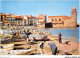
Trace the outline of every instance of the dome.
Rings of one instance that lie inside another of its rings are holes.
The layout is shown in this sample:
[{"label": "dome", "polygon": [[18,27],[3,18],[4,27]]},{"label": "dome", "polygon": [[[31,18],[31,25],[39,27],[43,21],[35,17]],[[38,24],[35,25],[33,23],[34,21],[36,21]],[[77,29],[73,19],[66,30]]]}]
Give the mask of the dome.
[{"label": "dome", "polygon": [[74,7],[71,9],[76,9],[76,7]]}]

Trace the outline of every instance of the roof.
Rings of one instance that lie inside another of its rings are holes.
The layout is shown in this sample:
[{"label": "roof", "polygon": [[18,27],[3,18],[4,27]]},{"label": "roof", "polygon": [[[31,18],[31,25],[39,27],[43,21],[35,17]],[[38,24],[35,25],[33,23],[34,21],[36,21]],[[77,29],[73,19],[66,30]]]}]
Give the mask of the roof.
[{"label": "roof", "polygon": [[76,9],[75,5],[72,9]]},{"label": "roof", "polygon": [[26,17],[31,18],[40,19],[44,19],[40,17],[30,16],[26,15]]},{"label": "roof", "polygon": [[48,18],[60,18],[67,19],[72,17],[64,16],[48,16]]},{"label": "roof", "polygon": [[25,18],[22,16],[17,16],[14,18]]},{"label": "roof", "polygon": [[7,14],[0,13],[0,15],[5,15]]},{"label": "roof", "polygon": [[38,19],[42,19],[44,18],[40,18]]}]

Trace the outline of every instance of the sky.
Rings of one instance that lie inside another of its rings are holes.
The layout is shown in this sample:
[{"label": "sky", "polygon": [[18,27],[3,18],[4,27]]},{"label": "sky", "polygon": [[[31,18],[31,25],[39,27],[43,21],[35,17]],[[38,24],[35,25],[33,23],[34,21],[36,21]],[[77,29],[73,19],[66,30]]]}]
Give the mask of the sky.
[{"label": "sky", "polygon": [[50,0],[37,0],[39,1],[35,0],[25,0],[21,1],[21,0],[20,1],[16,0],[11,0],[13,1],[9,0],[5,1],[7,0],[4,1],[4,0],[3,1],[1,0],[1,13],[9,13],[17,15],[29,15],[38,16],[40,14],[44,14],[48,16],[59,16],[64,15],[71,16],[72,7],[75,6],[77,11],[77,22],[79,23],[80,22],[79,19],[79,1],[78,0],[76,1],[71,1],[73,0],[69,1],[70,0],[66,1],[60,1],[52,0],[54,1]]}]

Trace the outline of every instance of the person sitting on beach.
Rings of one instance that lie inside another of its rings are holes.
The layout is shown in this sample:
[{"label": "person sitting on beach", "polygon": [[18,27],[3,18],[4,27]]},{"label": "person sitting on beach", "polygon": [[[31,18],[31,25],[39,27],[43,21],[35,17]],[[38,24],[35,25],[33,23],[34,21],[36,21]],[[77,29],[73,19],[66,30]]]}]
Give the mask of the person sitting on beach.
[{"label": "person sitting on beach", "polygon": [[58,36],[59,36],[59,43],[63,43],[62,42],[61,36],[62,36],[60,32]]},{"label": "person sitting on beach", "polygon": [[53,43],[48,43],[48,46],[49,44],[52,51],[52,54],[55,55],[56,55],[57,51],[57,46]]}]

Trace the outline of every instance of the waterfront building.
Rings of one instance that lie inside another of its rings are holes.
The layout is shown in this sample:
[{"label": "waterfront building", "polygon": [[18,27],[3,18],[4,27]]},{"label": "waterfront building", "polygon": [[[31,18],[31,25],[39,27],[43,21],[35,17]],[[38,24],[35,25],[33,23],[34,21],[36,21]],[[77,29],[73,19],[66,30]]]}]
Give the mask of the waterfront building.
[{"label": "waterfront building", "polygon": [[[46,15],[43,15],[41,14],[37,17],[30,15],[25,15],[23,16],[19,15],[15,15],[8,13],[4,14],[1,15],[1,20],[0,21],[2,21],[6,24],[4,25],[11,26],[17,26],[15,25],[19,26],[23,26],[21,25],[26,26],[28,25],[29,26],[35,26],[39,28],[44,28],[45,27]],[[4,15],[5,17],[3,20]]]},{"label": "waterfront building", "polygon": [[23,16],[16,16],[15,19],[17,27],[18,26],[22,26],[23,24]]},{"label": "waterfront building", "polygon": [[46,15],[41,14],[37,17],[39,18],[37,26],[39,28],[45,28],[46,19]]},{"label": "waterfront building", "polygon": [[[5,25],[6,18],[6,14],[0,13],[0,22],[2,22],[2,25]],[[1,25],[1,24],[0,23],[0,25]]]},{"label": "waterfront building", "polygon": [[16,25],[15,16],[16,15],[12,15],[10,16],[6,16],[6,20],[5,24],[8,26],[11,26]]},{"label": "waterfront building", "polygon": [[31,15],[23,15],[25,16],[19,15],[15,15],[8,13],[4,14],[0,13],[0,17],[1,15],[0,21],[3,21],[4,25],[13,26],[13,25],[22,26],[23,25],[24,26],[28,26],[26,25],[31,26],[36,26],[38,28],[45,28],[46,26],[49,27],[54,27],[52,28],[57,27],[57,28],[62,27],[76,27],[77,25],[77,12],[75,7],[72,8],[71,17],[64,15],[66,16],[48,16],[48,22],[46,22],[47,18],[46,20],[46,15],[40,14],[40,15],[36,17]]},{"label": "waterfront building", "polygon": [[48,23],[53,23],[51,24],[52,26],[53,27],[76,27],[77,25],[77,12],[75,7],[72,8],[71,17],[65,16],[48,16]]}]

